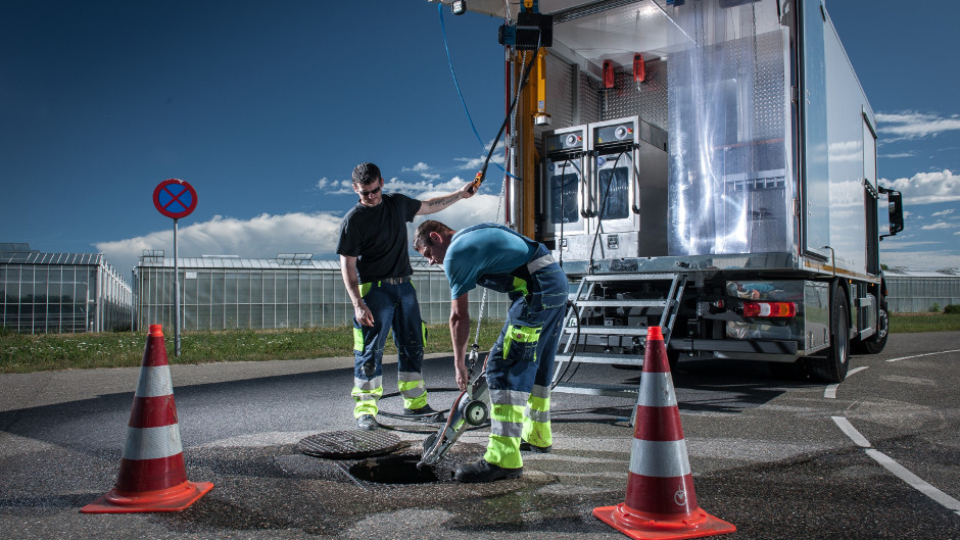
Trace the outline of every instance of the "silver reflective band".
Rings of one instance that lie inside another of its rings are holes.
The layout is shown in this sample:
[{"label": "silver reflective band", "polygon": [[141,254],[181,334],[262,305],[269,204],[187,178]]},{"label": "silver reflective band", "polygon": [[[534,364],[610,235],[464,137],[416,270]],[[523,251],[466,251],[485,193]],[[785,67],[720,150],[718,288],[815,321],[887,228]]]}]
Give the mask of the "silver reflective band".
[{"label": "silver reflective band", "polygon": [[138,384],[135,394],[136,397],[160,397],[172,394],[172,381],[169,366],[166,365],[162,366],[142,366],[140,372]]},{"label": "silver reflective band", "polygon": [[122,457],[129,460],[145,460],[171,457],[182,452],[182,446],[177,423],[167,426],[148,428],[129,428],[126,442]]},{"label": "silver reflective band", "polygon": [[549,254],[534,260],[527,264],[527,269],[530,274],[532,274],[541,269],[555,262],[555,259]]},{"label": "silver reflective band", "polygon": [[491,418],[491,435],[496,435],[508,437],[520,438],[522,433],[523,427],[522,423],[512,422],[506,422]]},{"label": "silver reflective band", "polygon": [[539,423],[545,424],[550,422],[550,415],[549,411],[540,411],[529,409],[527,416],[531,421]]},{"label": "silver reflective band", "polygon": [[640,393],[638,397],[638,405],[648,407],[663,407],[676,406],[677,402],[670,373],[665,373],[646,372],[641,378]]},{"label": "silver reflective band", "polygon": [[529,393],[520,391],[510,390],[490,390],[490,396],[491,404],[496,405],[502,405],[523,406],[527,404]]},{"label": "silver reflective band", "polygon": [[378,376],[368,381],[362,379],[356,378],[354,380],[355,387],[361,390],[376,390],[382,386],[382,376]]},{"label": "silver reflective band", "polygon": [[688,457],[684,440],[676,441],[649,441],[634,439],[632,445],[630,465],[629,469],[632,473],[645,476],[667,478],[686,476],[691,473]]}]

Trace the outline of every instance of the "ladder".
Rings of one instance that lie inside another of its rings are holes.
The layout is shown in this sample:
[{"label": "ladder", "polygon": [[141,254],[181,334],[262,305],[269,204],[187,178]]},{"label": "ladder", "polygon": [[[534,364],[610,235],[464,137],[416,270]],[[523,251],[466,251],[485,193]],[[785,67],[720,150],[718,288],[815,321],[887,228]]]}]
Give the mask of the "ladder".
[{"label": "ladder", "polygon": [[564,321],[563,330],[554,368],[552,391],[557,392],[637,399],[639,388],[629,385],[574,383],[562,379],[579,364],[603,364],[642,367],[648,325],[661,326],[665,346],[669,341],[688,279],[685,273],[631,273],[627,274],[586,275],[582,277]]}]

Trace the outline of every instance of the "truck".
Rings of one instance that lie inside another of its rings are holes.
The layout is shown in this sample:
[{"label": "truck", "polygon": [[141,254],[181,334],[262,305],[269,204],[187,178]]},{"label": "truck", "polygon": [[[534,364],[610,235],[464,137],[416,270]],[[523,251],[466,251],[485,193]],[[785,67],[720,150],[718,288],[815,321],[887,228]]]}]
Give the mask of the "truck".
[{"label": "truck", "polygon": [[459,13],[470,11],[503,18],[498,37],[506,52],[505,221],[518,231],[547,245],[571,279],[571,305],[557,359],[555,391],[629,396],[630,389],[573,384],[569,369],[583,363],[642,366],[647,329],[661,326],[671,366],[687,359],[731,359],[767,362],[774,374],[798,371],[820,381],[837,384],[846,378],[851,351],[878,354],[888,341],[889,321],[878,242],[903,230],[902,194],[877,184],[877,120],[827,12],[825,0],[528,0],[516,4],[497,0],[440,1]]}]

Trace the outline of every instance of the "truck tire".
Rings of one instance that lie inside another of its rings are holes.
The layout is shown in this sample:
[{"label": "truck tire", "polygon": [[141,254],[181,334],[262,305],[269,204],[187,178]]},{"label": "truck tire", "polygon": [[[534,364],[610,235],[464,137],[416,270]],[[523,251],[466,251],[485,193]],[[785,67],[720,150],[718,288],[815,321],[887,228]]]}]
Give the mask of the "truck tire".
[{"label": "truck tire", "polygon": [[815,357],[810,359],[810,374],[813,378],[830,383],[839,383],[845,379],[849,366],[849,358],[850,348],[848,308],[845,290],[835,283],[832,288],[831,300],[831,315],[830,319],[831,331],[831,344],[827,349],[824,357]]},{"label": "truck tire", "polygon": [[877,332],[865,340],[857,342],[855,348],[855,352],[865,354],[879,354],[885,347],[889,333],[889,317],[887,303],[884,298],[880,304],[877,316],[878,321]]}]

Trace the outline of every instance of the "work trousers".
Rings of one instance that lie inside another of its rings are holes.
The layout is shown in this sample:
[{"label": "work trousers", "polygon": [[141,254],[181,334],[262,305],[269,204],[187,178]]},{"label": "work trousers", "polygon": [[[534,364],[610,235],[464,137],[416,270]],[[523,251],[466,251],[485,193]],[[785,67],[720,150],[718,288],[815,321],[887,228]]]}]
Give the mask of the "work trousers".
[{"label": "work trousers", "polygon": [[[491,431],[484,460],[504,468],[520,468],[523,464],[519,449],[521,439],[537,446],[545,447],[553,445],[550,418],[550,386],[568,294],[568,281],[563,271],[555,261],[529,275],[529,279],[514,278],[515,290],[509,294],[512,300],[504,326],[488,357],[486,375],[490,391],[491,409]],[[535,258],[550,254],[542,246]]]},{"label": "work trousers", "polygon": [[355,402],[354,417],[378,414],[378,400],[383,395],[382,374],[382,357],[387,336],[391,328],[398,351],[398,388],[403,399],[404,409],[419,409],[427,404],[427,393],[422,373],[423,349],[425,338],[425,329],[413,284],[408,280],[398,284],[383,282],[362,283],[360,287],[361,295],[374,317],[374,325],[370,327],[362,326],[354,317],[354,346],[355,362],[354,387],[351,393]]}]

